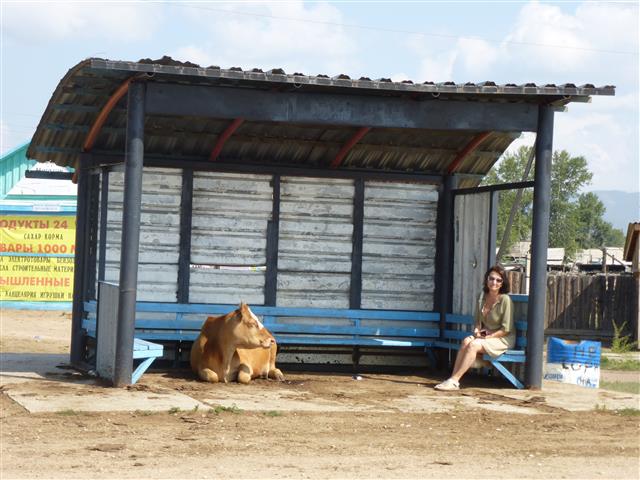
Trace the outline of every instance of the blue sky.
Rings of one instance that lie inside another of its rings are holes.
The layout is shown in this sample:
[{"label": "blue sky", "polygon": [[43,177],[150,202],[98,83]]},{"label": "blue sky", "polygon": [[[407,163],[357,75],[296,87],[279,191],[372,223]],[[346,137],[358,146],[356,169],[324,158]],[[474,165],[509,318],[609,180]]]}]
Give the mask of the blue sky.
[{"label": "blue sky", "polygon": [[[490,80],[500,83],[536,83],[616,85],[616,97],[594,97],[592,104],[570,104],[568,112],[556,114],[554,148],[585,156],[595,177],[588,190],[640,191],[639,154],[639,2],[319,2],[38,2],[2,0],[2,62],[0,154],[10,150],[30,139],[53,91],[65,72],[87,56],[132,61],[166,55],[205,66],[282,68],[291,73],[389,77],[395,80],[475,82]],[[534,142],[531,135],[515,141],[513,148]]]}]

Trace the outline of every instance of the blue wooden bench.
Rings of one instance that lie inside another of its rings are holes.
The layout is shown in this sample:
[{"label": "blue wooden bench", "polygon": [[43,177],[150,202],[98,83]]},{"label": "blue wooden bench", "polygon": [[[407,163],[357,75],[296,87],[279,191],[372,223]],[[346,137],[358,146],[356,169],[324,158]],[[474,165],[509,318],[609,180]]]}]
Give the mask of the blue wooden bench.
[{"label": "blue wooden bench", "polygon": [[[515,309],[514,314],[516,330],[516,342],[515,349],[508,350],[503,354],[496,358],[494,358],[487,354],[483,354],[483,360],[487,361],[495,370],[499,372],[513,385],[519,389],[523,389],[524,386],[520,379],[509,370],[504,364],[507,363],[519,365],[524,365],[525,361],[525,350],[527,342],[526,335],[527,328],[526,315],[526,310],[528,299],[528,295],[518,295],[512,294],[510,296],[514,304]],[[436,341],[434,346],[451,350],[459,350],[462,340],[473,332],[474,322],[473,317],[469,315],[447,314],[446,319],[446,327],[442,339]]]},{"label": "blue wooden bench", "polygon": [[133,356],[134,362],[137,360],[143,360],[132,373],[131,383],[135,384],[147,369],[148,369],[155,359],[163,356],[163,346],[159,344],[146,341],[139,338],[134,338],[133,351]]},{"label": "blue wooden bench", "polygon": [[[369,310],[251,306],[252,311],[263,318],[263,324],[273,333],[279,345],[316,345],[386,347],[421,347],[435,364],[435,359],[431,350],[439,336],[439,314],[434,312]],[[149,341],[162,341],[191,342],[196,339],[207,316],[225,314],[237,308],[237,305],[215,304],[190,304],[138,302],[136,306],[135,337]],[[85,317],[82,325],[89,335],[95,335],[96,301],[84,303]],[[328,321],[320,323],[323,319]]]}]

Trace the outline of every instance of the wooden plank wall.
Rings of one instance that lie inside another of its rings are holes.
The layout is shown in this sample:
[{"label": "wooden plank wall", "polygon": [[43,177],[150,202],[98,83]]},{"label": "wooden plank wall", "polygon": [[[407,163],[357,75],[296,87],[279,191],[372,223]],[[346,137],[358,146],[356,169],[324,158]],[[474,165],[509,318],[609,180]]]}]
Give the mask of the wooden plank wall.
[{"label": "wooden plank wall", "polygon": [[[236,303],[264,304],[267,228],[273,209],[271,175],[232,174],[213,172],[194,172],[189,301],[193,303]],[[352,179],[284,177],[280,181],[280,208],[277,299],[277,306],[350,308],[355,185]],[[364,198],[361,309],[433,311],[437,194],[437,186],[393,182],[365,181]],[[181,169],[146,168],[143,175],[143,186],[138,301],[176,302],[180,234]],[[118,282],[124,181],[123,173],[110,172],[109,183],[106,263],[105,281]]]},{"label": "wooden plank wall", "polygon": [[237,304],[241,301],[260,305],[264,303],[264,293],[266,258],[266,237],[267,225],[272,213],[272,195],[271,176],[206,172],[194,172],[191,257],[190,288],[190,303],[224,303]]},{"label": "wooden plank wall", "polygon": [[472,194],[456,195],[454,203],[454,229],[453,312],[473,316],[477,299],[483,285],[483,277],[488,267],[488,247],[490,192]]},{"label": "wooden plank wall", "polygon": [[[138,287],[137,300],[142,301],[176,301],[179,244],[181,179],[182,171],[177,169],[145,168],[143,176],[143,185],[138,276]],[[105,281],[118,283],[122,227],[124,176],[123,172],[110,172],[109,177],[107,227],[105,263]]]},{"label": "wooden plank wall", "polygon": [[281,177],[281,192],[278,263],[277,306],[337,308],[349,308],[353,222],[354,180],[315,178]]},{"label": "wooden plank wall", "polygon": [[413,310],[433,311],[434,287],[436,220],[438,195],[437,187],[430,185],[366,181],[365,185],[361,308],[366,309]]}]

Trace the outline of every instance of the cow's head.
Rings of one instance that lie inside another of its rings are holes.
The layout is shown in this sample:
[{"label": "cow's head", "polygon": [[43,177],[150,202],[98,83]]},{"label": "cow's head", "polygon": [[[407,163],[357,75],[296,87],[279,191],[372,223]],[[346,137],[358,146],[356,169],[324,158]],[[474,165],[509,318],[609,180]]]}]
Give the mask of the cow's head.
[{"label": "cow's head", "polygon": [[239,307],[234,313],[234,320],[235,324],[233,330],[234,339],[235,339],[239,348],[270,348],[275,342],[273,337],[246,304],[242,302]]}]

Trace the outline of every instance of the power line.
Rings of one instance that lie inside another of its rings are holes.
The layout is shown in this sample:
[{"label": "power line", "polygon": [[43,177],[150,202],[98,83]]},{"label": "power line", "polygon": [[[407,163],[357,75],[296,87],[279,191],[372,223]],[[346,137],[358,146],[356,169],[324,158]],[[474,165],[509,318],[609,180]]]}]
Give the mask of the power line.
[{"label": "power line", "polygon": [[600,49],[572,46],[531,42],[512,41],[488,39],[480,36],[472,36],[434,33],[371,26],[355,24],[347,24],[335,22],[289,17],[275,16],[275,15],[244,12],[186,4],[179,4],[179,6],[190,8],[230,14],[235,15],[300,22],[339,27],[351,28],[384,32],[407,34],[450,39],[458,39],[481,40],[490,43],[519,45],[546,48],[552,48],[576,50],[602,53],[626,55],[638,55],[638,52],[633,52],[616,50]]}]

